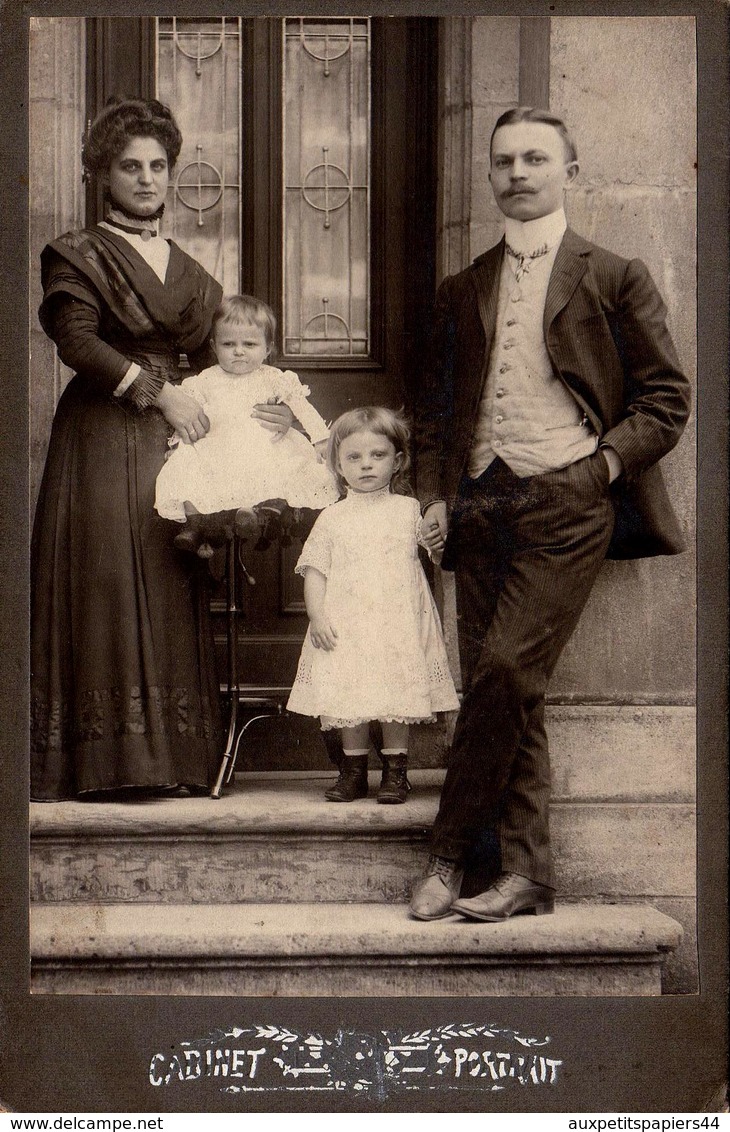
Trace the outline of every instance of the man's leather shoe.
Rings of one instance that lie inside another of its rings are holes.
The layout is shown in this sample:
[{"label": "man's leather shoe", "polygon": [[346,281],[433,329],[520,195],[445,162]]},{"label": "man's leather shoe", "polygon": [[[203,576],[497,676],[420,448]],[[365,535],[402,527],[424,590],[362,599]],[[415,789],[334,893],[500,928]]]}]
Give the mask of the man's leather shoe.
[{"label": "man's leather shoe", "polygon": [[525,877],[512,873],[503,873],[493,885],[483,893],[471,898],[461,899],[454,902],[451,910],[471,919],[487,922],[502,922],[515,914],[528,913],[539,915],[554,913],[554,889],[540,885]]},{"label": "man's leather shoe", "polygon": [[443,918],[451,913],[453,901],[458,897],[464,871],[456,861],[433,854],[429,860],[426,874],[414,890],[410,904],[410,913],[415,918],[428,921]]}]

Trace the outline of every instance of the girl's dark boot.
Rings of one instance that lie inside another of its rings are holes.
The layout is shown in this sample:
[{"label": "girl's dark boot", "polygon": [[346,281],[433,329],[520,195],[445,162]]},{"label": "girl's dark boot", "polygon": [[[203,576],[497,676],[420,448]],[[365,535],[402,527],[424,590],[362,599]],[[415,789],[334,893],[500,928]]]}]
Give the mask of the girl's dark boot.
[{"label": "girl's dark boot", "polygon": [[366,753],[365,755],[349,756],[345,755],[342,762],[339,777],[333,785],[325,791],[325,799],[332,802],[349,802],[366,796],[368,792],[368,779],[367,775],[368,757]]},{"label": "girl's dark boot", "polygon": [[377,798],[378,803],[387,804],[400,804],[405,803],[410,787],[407,777],[407,755],[392,755],[380,754],[383,765],[382,776]]}]

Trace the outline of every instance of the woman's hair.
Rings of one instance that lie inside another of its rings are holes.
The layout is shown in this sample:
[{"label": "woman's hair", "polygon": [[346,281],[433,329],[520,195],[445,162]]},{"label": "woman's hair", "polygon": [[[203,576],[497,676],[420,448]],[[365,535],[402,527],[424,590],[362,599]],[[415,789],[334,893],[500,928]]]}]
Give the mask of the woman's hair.
[{"label": "woman's hair", "polygon": [[266,343],[270,351],[273,346],[276,329],[276,318],[271,308],[264,302],[252,296],[244,294],[225,296],[212,317],[212,334],[219,323],[239,324],[246,323],[252,323],[264,332]]},{"label": "woman's hair", "polygon": [[85,176],[92,177],[107,172],[114,158],[122,152],[132,137],[151,137],[158,141],[166,152],[169,171],[172,173],[182,145],[182,135],[169,108],[156,100],[127,99],[123,100],[112,97],[94,120],[85,136],[82,151],[82,160]]},{"label": "woman's hair", "polygon": [[331,428],[327,452],[327,463],[335,477],[340,491],[344,494],[347,489],[347,485],[338,468],[340,444],[349,436],[360,431],[368,431],[384,436],[391,441],[397,451],[402,456],[399,468],[395,471],[390,484],[391,491],[396,494],[408,495],[412,494],[408,473],[410,466],[410,458],[408,447],[410,436],[410,428],[402,411],[396,411],[380,406],[366,406],[348,411],[335,420]]}]

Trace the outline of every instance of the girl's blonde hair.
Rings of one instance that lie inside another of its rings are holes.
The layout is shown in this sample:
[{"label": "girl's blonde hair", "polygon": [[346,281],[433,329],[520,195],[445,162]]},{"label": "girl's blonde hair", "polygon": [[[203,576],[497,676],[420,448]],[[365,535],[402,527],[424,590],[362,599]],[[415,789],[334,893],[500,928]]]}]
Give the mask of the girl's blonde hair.
[{"label": "girl's blonde hair", "polygon": [[348,437],[359,431],[368,431],[384,436],[390,440],[401,457],[400,465],[393,474],[390,485],[391,492],[404,495],[412,494],[408,473],[410,466],[410,458],[408,447],[410,436],[410,428],[402,411],[396,411],[380,406],[365,406],[348,411],[335,420],[331,428],[327,452],[327,463],[336,479],[340,492],[346,494],[347,484],[339,470],[339,451],[341,443]]},{"label": "girl's blonde hair", "polygon": [[213,315],[211,330],[212,335],[217,325],[221,323],[238,324],[252,323],[263,331],[267,347],[271,350],[274,344],[276,329],[276,318],[271,308],[265,302],[247,294],[225,296]]}]

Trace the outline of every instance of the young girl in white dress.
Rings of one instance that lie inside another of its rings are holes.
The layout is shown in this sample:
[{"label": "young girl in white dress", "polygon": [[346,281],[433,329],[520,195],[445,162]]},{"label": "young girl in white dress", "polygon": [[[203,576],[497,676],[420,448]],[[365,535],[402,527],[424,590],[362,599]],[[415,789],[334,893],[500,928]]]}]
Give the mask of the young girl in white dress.
[{"label": "young girl in white dress", "polygon": [[449,668],[436,607],[418,557],[420,513],[416,499],[407,494],[409,429],[400,415],[381,407],[365,407],[345,413],[332,426],[326,459],[346,497],[319,514],[295,568],[304,578],[304,596],[310,623],[287,709],[320,718],[322,729],[341,728],[345,756],[339,778],[324,795],[331,802],[349,802],[368,793],[369,722],[380,721],[383,730],[383,773],[377,801],[385,804],[405,802],[409,723],[434,720],[436,712],[456,710],[459,705]]},{"label": "young girl in white dress", "polygon": [[[245,538],[262,533],[267,518],[279,515],[285,506],[321,509],[338,498],[337,483],[314,446],[326,444],[330,432],[325,422],[308,400],[309,391],[292,371],[282,371],[264,362],[272,350],[276,321],[268,305],[248,295],[225,297],[213,318],[211,344],[218,363],[183,381],[180,388],[200,402],[210,423],[209,432],[193,442],[176,434],[172,438],[172,450],[157,478],[155,508],[161,516],[187,525],[175,538],[175,545],[209,558],[214,552],[208,539],[227,519],[237,535]],[[287,404],[308,434],[309,439],[293,428],[283,433],[263,426],[256,406]]]}]

